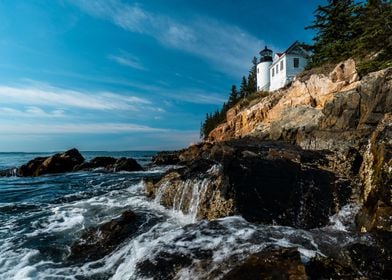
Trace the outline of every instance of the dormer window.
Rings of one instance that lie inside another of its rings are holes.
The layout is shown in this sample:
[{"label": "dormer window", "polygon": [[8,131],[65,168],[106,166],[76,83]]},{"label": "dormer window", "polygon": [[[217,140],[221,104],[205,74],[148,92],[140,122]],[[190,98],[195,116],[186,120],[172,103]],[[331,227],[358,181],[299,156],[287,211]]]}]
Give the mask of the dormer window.
[{"label": "dormer window", "polygon": [[294,68],[299,68],[299,58],[293,58],[293,64]]}]

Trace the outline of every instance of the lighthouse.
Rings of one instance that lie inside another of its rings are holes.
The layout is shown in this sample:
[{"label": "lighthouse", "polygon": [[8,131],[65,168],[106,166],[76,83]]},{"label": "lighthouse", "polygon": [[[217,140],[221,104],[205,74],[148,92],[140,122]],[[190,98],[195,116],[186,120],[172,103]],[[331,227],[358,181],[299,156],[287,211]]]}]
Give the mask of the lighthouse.
[{"label": "lighthouse", "polygon": [[269,91],[270,83],[270,65],[271,67],[273,61],[272,56],[272,50],[268,49],[266,45],[265,47],[260,53],[261,56],[259,64],[257,66],[257,90],[260,91]]}]

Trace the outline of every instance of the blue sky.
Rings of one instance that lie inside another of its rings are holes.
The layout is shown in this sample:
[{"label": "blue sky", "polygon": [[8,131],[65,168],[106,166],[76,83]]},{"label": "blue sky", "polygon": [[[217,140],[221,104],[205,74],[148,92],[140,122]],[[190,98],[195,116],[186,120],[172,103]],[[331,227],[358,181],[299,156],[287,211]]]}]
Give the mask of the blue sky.
[{"label": "blue sky", "polygon": [[242,75],[247,75],[252,57],[266,44],[276,51],[282,51],[295,40],[311,42],[312,32],[303,30],[312,20],[314,9],[325,1],[316,1],[208,0],[164,0],[146,1],[106,0],[5,0],[0,2],[0,151],[53,151],[76,147],[82,150],[156,150],[181,148],[198,141],[200,124],[206,113],[215,110],[226,100],[232,84],[239,84]]}]

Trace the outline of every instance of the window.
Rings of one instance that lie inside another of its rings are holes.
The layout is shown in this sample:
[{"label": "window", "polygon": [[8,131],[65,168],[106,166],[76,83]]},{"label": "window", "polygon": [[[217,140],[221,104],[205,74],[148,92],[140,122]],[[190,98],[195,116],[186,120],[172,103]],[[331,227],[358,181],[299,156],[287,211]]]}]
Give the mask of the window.
[{"label": "window", "polygon": [[278,75],[279,70],[278,63],[276,66],[276,72]]},{"label": "window", "polygon": [[298,68],[299,66],[299,58],[294,58],[293,60],[294,68]]},{"label": "window", "polygon": [[274,68],[272,68],[272,77],[274,77]]},{"label": "window", "polygon": [[282,72],[283,68],[283,61],[281,61],[280,64],[280,69]]},{"label": "window", "polygon": [[257,73],[259,73],[259,68],[257,68]]}]

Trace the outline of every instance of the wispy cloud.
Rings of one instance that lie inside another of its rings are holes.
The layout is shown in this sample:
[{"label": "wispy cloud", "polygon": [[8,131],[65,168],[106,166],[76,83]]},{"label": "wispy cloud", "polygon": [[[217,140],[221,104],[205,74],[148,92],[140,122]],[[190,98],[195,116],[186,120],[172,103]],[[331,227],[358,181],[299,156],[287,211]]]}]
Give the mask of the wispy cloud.
[{"label": "wispy cloud", "polygon": [[147,99],[135,96],[130,96],[109,92],[86,92],[60,88],[44,84],[30,85],[18,87],[8,86],[0,86],[0,99],[2,104],[17,104],[31,107],[30,113],[39,113],[36,106],[43,105],[48,106],[52,106],[60,108],[67,107],[74,107],[82,109],[99,110],[131,110],[136,111],[141,110],[143,106],[149,105],[152,103]]},{"label": "wispy cloud", "polygon": [[2,134],[19,135],[63,134],[100,134],[123,133],[129,133],[136,132],[140,133],[167,132],[170,130],[158,128],[129,123],[96,123],[74,124],[33,124],[35,125],[27,124],[18,124],[17,126],[12,124],[0,124],[0,130]]},{"label": "wispy cloud", "polygon": [[137,70],[146,71],[147,69],[143,66],[138,58],[127,52],[123,51],[121,51],[121,53],[117,55],[109,55],[108,58],[113,61],[114,61],[119,64],[132,68],[136,69]]},{"label": "wispy cloud", "polygon": [[23,109],[25,110],[16,109],[8,107],[1,107],[0,110],[0,116],[7,117],[19,117],[30,118],[34,117],[43,118],[55,118],[64,117],[65,115],[64,116],[65,111],[61,109],[57,109],[49,111],[45,111],[44,109],[34,106],[30,106]]},{"label": "wispy cloud", "polygon": [[206,60],[210,63],[217,69],[228,74],[236,76],[248,70],[251,58],[263,44],[263,42],[237,26],[206,17],[196,16],[192,18],[188,18],[185,22],[166,15],[152,12],[145,9],[141,6],[137,4],[129,4],[119,0],[69,0],[91,15],[97,17],[109,20],[120,27],[131,32],[143,34],[153,37],[159,42],[166,46],[184,51],[200,57]]},{"label": "wispy cloud", "polygon": [[181,89],[183,90],[169,91],[162,91],[160,94],[165,97],[171,99],[189,103],[199,104],[203,104],[222,105],[224,101],[225,102],[227,98],[224,98],[221,93],[209,92],[203,91],[199,89]]}]

